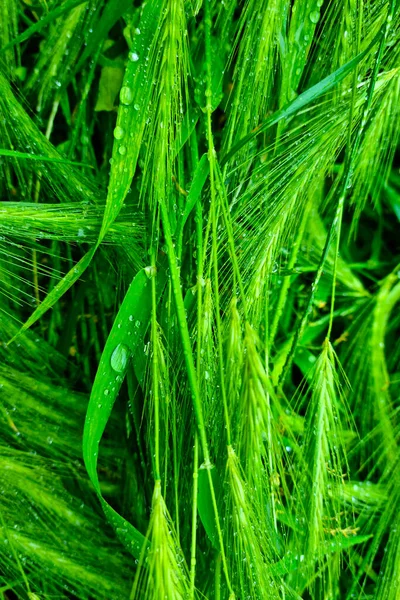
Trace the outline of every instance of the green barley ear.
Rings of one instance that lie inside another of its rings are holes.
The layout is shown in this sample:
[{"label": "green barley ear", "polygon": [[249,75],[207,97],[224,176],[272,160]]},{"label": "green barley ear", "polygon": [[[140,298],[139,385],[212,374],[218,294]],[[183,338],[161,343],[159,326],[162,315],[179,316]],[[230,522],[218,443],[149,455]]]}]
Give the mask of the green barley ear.
[{"label": "green barley ear", "polygon": [[283,412],[267,375],[266,368],[261,359],[258,349],[260,344],[254,329],[247,323],[245,329],[243,360],[242,386],[240,396],[237,437],[239,454],[242,460],[243,469],[250,488],[254,490],[254,496],[261,511],[263,521],[269,529],[268,533],[277,553],[281,549],[278,533],[278,514],[282,507],[282,496],[289,496],[286,480],[284,452],[284,445],[279,432],[281,419]]},{"label": "green barley ear", "polygon": [[[60,154],[41,131],[22,104],[13,93],[11,86],[4,75],[0,71],[0,139],[1,147],[11,152],[1,162],[1,170],[4,175],[4,186],[13,199],[17,194],[20,199],[35,197],[36,191],[33,182],[33,176],[41,181],[41,191],[46,197],[57,198],[58,202],[82,200],[90,203],[95,202],[95,190],[98,195],[98,187],[74,167]],[[35,160],[29,160],[29,155],[37,155]],[[24,153],[22,160],[18,152]]]},{"label": "green barley ear", "polygon": [[178,540],[174,525],[168,512],[161,490],[161,482],[156,480],[153,493],[150,520],[146,536],[149,546],[148,550],[144,549],[143,555],[139,563],[133,587],[130,596],[131,600],[157,600],[161,599],[172,600],[185,600],[189,593],[189,582],[187,566]]},{"label": "green barley ear", "polygon": [[310,377],[310,392],[305,392],[304,387],[299,389],[300,403],[307,401],[307,405],[304,436],[298,482],[298,496],[295,500],[297,507],[293,506],[297,513],[301,527],[302,553],[306,570],[311,574],[317,568],[328,569],[324,576],[327,582],[331,579],[337,579],[337,573],[331,573],[332,561],[325,563],[324,550],[327,544],[335,538],[354,534],[350,517],[342,508],[340,488],[349,474],[349,470],[345,450],[345,441],[343,433],[347,419],[346,401],[340,377],[340,365],[330,342],[325,340],[322,351],[313,368]]},{"label": "green barley ear", "polygon": [[199,375],[199,382],[204,400],[204,407],[206,426],[209,432],[211,443],[215,449],[217,456],[221,451],[224,455],[226,444],[226,440],[219,429],[215,425],[222,417],[222,408],[219,395],[215,393],[215,389],[218,379],[218,366],[215,359],[217,352],[217,343],[215,339],[215,310],[213,292],[211,279],[207,278],[204,282],[204,287],[202,287],[202,304],[200,316],[198,323],[197,340],[199,356],[199,363],[197,368]]},{"label": "green barley ear", "polygon": [[153,80],[147,105],[143,106],[135,105],[135,109],[147,113],[146,126],[144,130],[144,143],[142,195],[148,194],[147,200],[153,208],[166,195],[170,200],[170,219],[174,229],[176,225],[176,213],[178,200],[171,202],[175,195],[173,183],[176,156],[174,151],[181,134],[181,130],[188,116],[188,80],[189,69],[185,4],[182,0],[162,0],[160,10],[161,19],[152,43],[151,52],[148,58],[152,70],[147,76]]},{"label": "green barley ear", "polygon": [[57,104],[66,84],[71,79],[71,71],[85,40],[85,30],[92,27],[90,9],[83,3],[71,10],[67,15],[59,18],[51,29],[50,34],[45,40],[34,69],[26,84],[26,91],[29,95],[33,90],[37,90],[37,108],[38,112],[48,107],[50,99],[56,97]]},{"label": "green barley ear", "polygon": [[400,523],[398,515],[400,507],[398,502],[396,506],[397,510],[395,516],[389,527],[389,540],[385,550],[385,556],[379,578],[375,598],[378,600],[397,600],[400,587],[400,572],[398,566],[400,559]]},{"label": "green barley ear", "polygon": [[[151,344],[152,350],[149,362],[149,380],[147,390],[150,400],[148,408],[151,435],[148,444],[151,449],[154,475],[155,480],[152,498],[151,511],[146,537],[141,553],[130,598],[149,600],[164,598],[168,600],[186,600],[190,589],[189,574],[179,540],[179,529],[176,530],[167,508],[161,487],[162,457],[165,463],[163,475],[166,483],[168,475],[168,458],[171,388],[165,351],[161,338],[161,330],[157,321],[157,289],[155,272],[151,274]],[[172,424],[174,442],[173,449],[175,492],[175,508],[179,526],[179,498],[178,494],[179,474],[177,467],[176,446],[177,431],[175,417]],[[174,397],[174,413],[176,409]]]},{"label": "green barley ear", "polygon": [[266,65],[277,64],[279,52],[279,37],[284,28],[288,10],[288,3],[284,0],[248,0],[240,18],[236,34],[237,38],[234,47],[237,54],[233,76],[233,90],[229,100],[228,122],[226,144],[227,150],[235,142],[257,126],[271,108],[274,108],[275,100],[273,92],[276,84],[277,68],[265,68]]},{"label": "green barley ear", "polygon": [[[365,459],[378,449],[382,442],[387,451],[387,460],[396,461],[396,453],[395,420],[393,412],[395,406],[391,391],[391,377],[388,367],[388,360],[390,356],[386,347],[386,340],[391,328],[394,318],[393,312],[400,299],[400,286],[398,282],[397,269],[381,282],[380,288],[373,297],[363,302],[355,312],[353,324],[349,328],[348,333],[349,345],[343,354],[344,366],[352,382],[352,386],[349,401],[361,435],[365,440],[362,453]],[[373,437],[367,433],[372,431],[376,432]],[[358,398],[362,398],[366,401],[360,404]]]},{"label": "green barley ear", "polygon": [[279,589],[271,574],[270,568],[274,551],[271,542],[267,524],[264,519],[263,507],[259,505],[258,498],[254,495],[252,486],[247,482],[238,457],[232,446],[228,446],[228,455],[226,469],[226,475],[228,490],[227,507],[231,514],[228,545],[229,557],[233,563],[233,582],[235,589],[239,590],[240,597],[255,599],[272,600],[280,598]]},{"label": "green barley ear", "polygon": [[[367,530],[373,532],[372,543],[367,547],[355,580],[348,594],[354,593],[358,584],[363,590],[367,584],[370,571],[379,552],[383,551],[384,557],[378,575],[375,594],[376,600],[396,600],[398,596],[399,578],[400,525],[399,521],[400,501],[399,471],[398,467],[400,455],[398,442],[400,438],[400,429],[397,425],[395,432],[395,437],[397,444],[395,451],[395,461],[392,460],[393,448],[389,448],[384,442],[379,448],[376,462],[382,470],[382,474],[379,480],[380,496],[380,503],[372,510],[368,510],[368,504],[359,516],[359,521]],[[369,476],[373,479],[377,464],[373,464]],[[367,481],[368,487],[371,487],[371,482]]]},{"label": "green barley ear", "polygon": [[[0,6],[0,49],[7,47],[10,41],[17,36],[18,30],[18,2],[15,0],[4,0]],[[19,46],[9,47],[0,59],[1,69],[4,69],[9,79],[14,79],[19,76],[22,80],[26,74],[26,71],[20,67],[21,63],[21,59]]]},{"label": "green barley ear", "polygon": [[[0,519],[1,540],[0,545],[0,567],[2,575],[19,598],[26,599],[26,592],[48,593],[50,597],[64,594],[67,589],[79,600],[86,600],[91,596],[104,600],[111,597],[121,600],[129,595],[129,571],[132,567],[131,560],[126,556],[110,531],[103,528],[104,522],[92,508],[92,498],[85,480],[79,479],[80,499],[67,489],[74,485],[72,467],[57,459],[46,459],[35,453],[0,446],[0,486],[1,490]],[[54,438],[49,446],[58,442]],[[47,573],[44,584],[43,573]]]},{"label": "green barley ear", "polygon": [[389,178],[395,153],[399,142],[400,120],[400,68],[385,71],[377,82],[379,86],[381,79],[386,83],[381,97],[374,107],[374,113],[366,125],[365,135],[355,171],[352,196],[353,202],[356,206],[356,217],[353,222],[353,229],[355,230],[358,219],[369,198],[374,198],[377,204],[382,187]]}]

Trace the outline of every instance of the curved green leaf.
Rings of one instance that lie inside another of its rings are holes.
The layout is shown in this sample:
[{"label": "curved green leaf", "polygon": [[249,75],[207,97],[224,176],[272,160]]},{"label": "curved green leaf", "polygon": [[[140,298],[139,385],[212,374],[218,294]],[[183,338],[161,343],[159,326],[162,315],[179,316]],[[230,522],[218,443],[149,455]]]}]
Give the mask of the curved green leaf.
[{"label": "curved green leaf", "polygon": [[103,351],[92,390],[86,416],[83,439],[83,456],[88,473],[100,500],[105,514],[115,528],[119,537],[136,558],[140,558],[140,553],[146,539],[136,528],[117,513],[102,497],[97,470],[98,455],[100,442],[125,375],[130,361],[139,344],[143,344],[143,339],[149,322],[151,311],[151,286],[146,272],[143,268],[135,277],[128,290],[115,320]]}]

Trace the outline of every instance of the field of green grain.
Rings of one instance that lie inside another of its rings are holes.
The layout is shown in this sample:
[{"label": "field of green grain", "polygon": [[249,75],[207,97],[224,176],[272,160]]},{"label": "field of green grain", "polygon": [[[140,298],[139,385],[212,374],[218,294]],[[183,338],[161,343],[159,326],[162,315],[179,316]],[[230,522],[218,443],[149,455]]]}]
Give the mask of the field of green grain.
[{"label": "field of green grain", "polygon": [[400,600],[400,0],[0,0],[0,600]]}]

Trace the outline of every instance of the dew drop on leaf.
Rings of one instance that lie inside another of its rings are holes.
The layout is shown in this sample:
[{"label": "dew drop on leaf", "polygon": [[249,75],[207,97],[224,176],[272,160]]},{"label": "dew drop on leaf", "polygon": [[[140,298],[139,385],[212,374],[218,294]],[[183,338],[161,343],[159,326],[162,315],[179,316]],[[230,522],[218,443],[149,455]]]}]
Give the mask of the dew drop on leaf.
[{"label": "dew drop on leaf", "polygon": [[114,130],[114,138],[118,140],[123,138],[125,132],[124,131],[120,126],[116,126]]},{"label": "dew drop on leaf", "polygon": [[112,354],[110,360],[111,366],[114,371],[118,373],[124,373],[129,358],[130,352],[129,347],[122,343],[117,345]]},{"label": "dew drop on leaf", "polygon": [[155,276],[155,275],[157,271],[155,266],[148,266],[144,268],[146,275],[149,279],[150,279]]},{"label": "dew drop on leaf", "polygon": [[120,96],[120,100],[122,104],[127,105],[131,104],[133,100],[133,93],[132,89],[126,86],[121,87]]}]

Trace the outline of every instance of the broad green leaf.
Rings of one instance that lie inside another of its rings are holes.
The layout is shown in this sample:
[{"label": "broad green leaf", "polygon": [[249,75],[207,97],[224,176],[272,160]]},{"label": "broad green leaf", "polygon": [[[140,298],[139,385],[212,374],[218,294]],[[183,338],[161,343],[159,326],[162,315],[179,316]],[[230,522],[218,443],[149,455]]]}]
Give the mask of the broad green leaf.
[{"label": "broad green leaf", "polygon": [[184,305],[189,321],[193,310],[196,305],[197,293],[197,288],[195,287],[188,290],[184,298]]},{"label": "broad green leaf", "polygon": [[120,89],[123,77],[123,70],[117,67],[106,66],[102,68],[99,84],[98,98],[94,110],[97,111],[112,111],[114,108],[114,103]]},{"label": "broad green leaf", "polygon": [[84,51],[77,66],[77,71],[79,71],[85,61],[106,38],[107,34],[124,13],[130,9],[132,5],[131,0],[108,0],[105,4],[105,8],[95,29],[91,33]]},{"label": "broad green leaf", "polygon": [[[149,363],[148,360],[148,345],[138,344],[132,359],[133,366],[136,378],[141,386],[144,387],[147,368]],[[165,268],[160,264],[157,270],[156,291],[156,300],[157,304],[161,301],[166,283],[166,275]]]},{"label": "broad green leaf", "polygon": [[[208,537],[216,550],[220,549],[218,534],[213,505],[207,468],[205,466],[201,466],[198,471],[198,510],[200,518]],[[222,488],[220,479],[217,475],[215,467],[211,467],[211,472],[217,503],[221,496]]]},{"label": "broad green leaf", "polygon": [[400,195],[393,187],[388,184],[384,185],[384,190],[388,204],[390,205],[398,220],[400,221]]},{"label": "broad green leaf", "polygon": [[294,359],[294,363],[298,366],[302,374],[305,378],[309,374],[310,370],[313,366],[316,361],[316,357],[311,351],[304,347],[299,347],[295,355]]},{"label": "broad green leaf", "polygon": [[120,94],[120,103],[116,126],[114,132],[114,140],[110,178],[104,216],[99,238],[99,243],[103,240],[109,228],[119,214],[129,189],[136,170],[139,153],[148,115],[148,107],[151,95],[153,84],[152,74],[154,45],[157,39],[158,31],[158,25],[162,18],[162,0],[155,0],[144,5],[143,11],[139,27],[141,34],[134,37],[134,46],[129,53],[129,58]]},{"label": "broad green leaf", "polygon": [[146,270],[142,269],[132,281],[117,315],[103,351],[93,386],[87,411],[83,437],[83,454],[87,471],[102,504],[105,514],[115,528],[117,533],[121,540],[129,549],[135,557],[138,558],[146,538],[132,525],[117,513],[102,497],[97,470],[97,464],[100,442],[130,362],[139,345],[143,345],[144,336],[149,322],[151,311],[151,286]]}]

